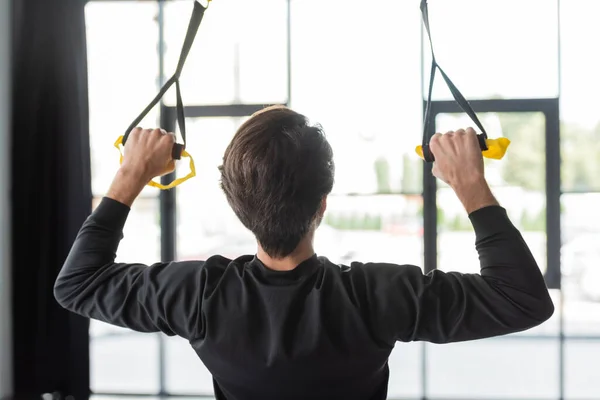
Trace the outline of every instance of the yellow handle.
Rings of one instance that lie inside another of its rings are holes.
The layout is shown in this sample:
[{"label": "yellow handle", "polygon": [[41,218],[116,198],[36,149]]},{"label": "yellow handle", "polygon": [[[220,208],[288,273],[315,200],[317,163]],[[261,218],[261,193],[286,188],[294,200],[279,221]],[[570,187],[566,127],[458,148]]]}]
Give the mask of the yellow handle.
[{"label": "yellow handle", "polygon": [[[511,142],[508,138],[502,137],[497,139],[486,139],[486,144],[489,150],[482,151],[482,155],[486,158],[499,160],[503,158],[506,153],[509,146]],[[418,145],[415,150],[420,158],[424,159],[422,146]]]},{"label": "yellow handle", "polygon": [[[148,186],[154,187],[159,189],[164,190],[170,189],[177,186],[196,175],[195,165],[192,156],[185,150],[183,150],[181,156],[186,157],[190,159],[190,173],[183,177],[176,179],[167,185],[164,185],[158,182],[153,181],[149,181]],[[123,161],[123,153],[121,149],[122,144],[123,140],[123,136],[121,136],[115,141],[114,145],[120,153],[120,165]]]}]

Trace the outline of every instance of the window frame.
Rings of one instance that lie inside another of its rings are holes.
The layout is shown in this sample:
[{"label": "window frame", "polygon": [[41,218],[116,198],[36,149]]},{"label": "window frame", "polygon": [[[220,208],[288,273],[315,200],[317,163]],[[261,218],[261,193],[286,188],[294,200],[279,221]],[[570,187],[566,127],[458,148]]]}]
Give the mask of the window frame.
[{"label": "window frame", "polygon": [[[470,102],[476,112],[542,112],[546,119],[545,141],[546,204],[547,257],[548,269],[545,277],[549,287],[561,290],[561,197],[563,193],[561,187],[560,109],[560,84],[557,98],[482,100],[475,100]],[[426,273],[437,269],[437,183],[431,172],[432,163],[423,163],[423,245],[425,261],[424,265]],[[158,195],[160,217],[161,241],[161,261],[170,261],[175,259],[176,253],[177,189],[162,190]],[[210,117],[245,117],[262,108],[264,104],[228,104],[220,105],[186,106],[185,111],[186,116],[195,118]],[[97,396],[142,397],[175,397],[214,398],[213,393],[170,393],[166,391],[165,338],[158,334],[159,346],[159,383],[160,391],[156,393],[92,393]],[[560,399],[564,399],[565,389],[565,342],[569,339],[600,342],[600,334],[568,337],[564,334],[563,311],[563,296],[561,291],[558,307],[559,329],[558,333],[560,358],[559,373]],[[159,37],[158,58],[161,84],[165,81],[164,60],[164,3],[169,0],[140,0],[146,2],[157,2],[159,6],[158,23],[158,33]],[[292,70],[291,49],[292,45],[291,34],[292,17],[291,12],[291,0],[287,0],[287,100],[284,104],[289,106],[292,101],[292,91],[291,78]],[[432,100],[431,109],[434,124],[430,127],[435,133],[435,119],[438,114],[461,112],[457,104],[449,100]],[[176,116],[175,107],[160,104],[160,121],[163,128],[174,132],[176,127]],[[422,381],[421,399],[428,399],[427,388],[427,343],[422,343],[422,367],[420,372]],[[536,334],[528,336],[525,340],[556,340],[556,335],[542,335]],[[558,0],[558,36],[556,40],[560,44],[560,0]],[[160,178],[164,184],[173,180],[174,174]],[[523,340],[523,338],[512,336],[499,340]],[[560,54],[557,62],[559,66],[559,80],[561,75]],[[426,79],[422,75],[423,92],[425,91]],[[423,46],[425,42],[421,39],[421,51],[427,51]]]}]

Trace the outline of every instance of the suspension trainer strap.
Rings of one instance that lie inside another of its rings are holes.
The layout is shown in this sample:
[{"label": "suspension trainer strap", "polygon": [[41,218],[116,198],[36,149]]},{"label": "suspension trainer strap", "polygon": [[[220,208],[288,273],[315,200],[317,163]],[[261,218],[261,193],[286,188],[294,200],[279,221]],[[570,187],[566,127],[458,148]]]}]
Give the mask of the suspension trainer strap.
[{"label": "suspension trainer strap", "polygon": [[478,135],[480,147],[482,151],[488,150],[487,139],[487,134],[483,126],[469,103],[439,65],[436,60],[433,45],[430,29],[427,0],[421,0],[420,8],[421,10],[423,23],[425,27],[430,44],[432,60],[428,92],[428,96],[424,116],[422,147],[422,156],[426,162],[434,162],[434,157],[429,147],[430,136],[431,114],[432,91],[435,78],[436,70],[439,70],[442,77],[446,83],[456,102],[461,108],[472,120],[482,133]]},{"label": "suspension trainer strap", "polygon": [[194,7],[176,70],[174,74],[163,86],[157,95],[135,120],[130,125],[122,137],[121,142],[124,146],[130,133],[146,116],[159,102],[167,91],[175,84],[176,92],[176,100],[177,120],[183,143],[175,143],[173,149],[172,155],[173,159],[179,160],[185,148],[186,142],[186,133],[184,107],[181,95],[179,79],[183,69],[186,60],[192,47],[193,43],[207,7],[202,6],[198,1],[194,1]]}]

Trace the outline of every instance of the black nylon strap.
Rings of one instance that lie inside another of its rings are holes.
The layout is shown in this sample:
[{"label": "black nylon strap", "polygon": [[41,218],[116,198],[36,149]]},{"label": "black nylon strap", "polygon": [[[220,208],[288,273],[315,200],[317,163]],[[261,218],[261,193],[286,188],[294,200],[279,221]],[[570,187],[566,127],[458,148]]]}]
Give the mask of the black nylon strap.
[{"label": "black nylon strap", "polygon": [[191,49],[198,30],[204,15],[206,7],[202,6],[198,1],[194,1],[194,6],[176,70],[174,74],[163,86],[157,95],[141,113],[131,124],[123,136],[122,142],[124,146],[131,131],[138,126],[140,122],[144,119],[151,109],[157,105],[167,91],[175,84],[176,92],[176,98],[177,120],[183,141],[183,144],[175,143],[173,148],[172,159],[180,159],[186,143],[186,134],[184,108],[181,93],[179,79],[188,55]]},{"label": "black nylon strap", "polygon": [[431,138],[429,134],[431,121],[431,110],[432,92],[436,70],[439,70],[443,78],[457,103],[461,108],[471,119],[481,131],[482,133],[478,135],[479,143],[482,150],[487,150],[486,142],[487,134],[483,126],[471,106],[436,61],[431,35],[428,14],[427,0],[421,0],[420,7],[424,24],[430,44],[432,59],[432,64],[431,68],[427,101],[425,110],[422,146],[424,159],[428,162],[433,162],[434,158],[429,148],[429,142]]}]

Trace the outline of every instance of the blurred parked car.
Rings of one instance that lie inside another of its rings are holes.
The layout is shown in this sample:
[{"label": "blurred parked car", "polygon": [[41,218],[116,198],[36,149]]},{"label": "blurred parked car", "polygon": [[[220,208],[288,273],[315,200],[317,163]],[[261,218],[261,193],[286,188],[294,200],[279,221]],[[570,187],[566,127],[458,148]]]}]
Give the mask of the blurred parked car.
[{"label": "blurred parked car", "polygon": [[569,287],[576,292],[575,294],[580,296],[587,300],[600,302],[600,234],[587,233],[575,236],[562,245],[562,259],[561,265],[564,287]]}]

